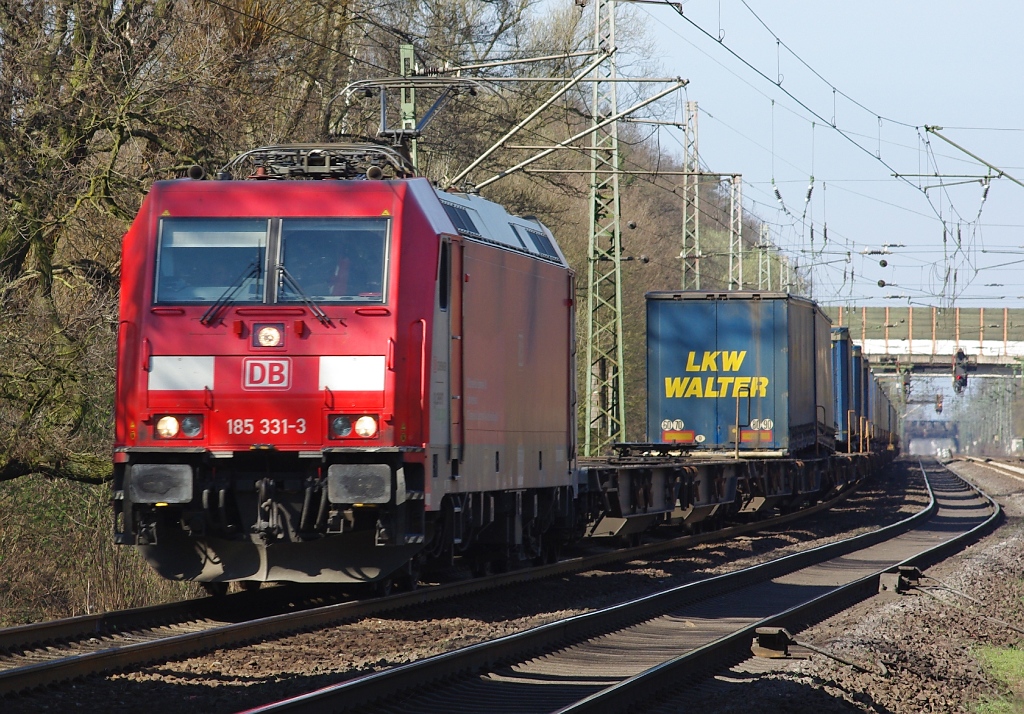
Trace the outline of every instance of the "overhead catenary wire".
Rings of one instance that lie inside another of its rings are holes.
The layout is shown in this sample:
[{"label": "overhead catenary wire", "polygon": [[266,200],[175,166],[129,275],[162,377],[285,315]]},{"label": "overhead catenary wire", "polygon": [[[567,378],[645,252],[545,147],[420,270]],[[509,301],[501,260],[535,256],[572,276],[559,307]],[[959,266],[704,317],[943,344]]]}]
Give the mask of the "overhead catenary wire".
[{"label": "overhead catenary wire", "polygon": [[[665,3],[682,18],[704,36],[714,41],[740,62],[766,81],[771,83],[806,111],[830,127],[850,143],[889,170],[889,172],[923,194],[928,195],[923,189],[907,179],[899,175],[888,162],[852,138],[850,134],[838,126],[834,121],[830,122],[823,117],[779,82],[775,82],[761,70],[725,43],[716,39],[701,26],[673,5]],[[942,218],[941,212],[936,211],[936,216],[941,222]],[[918,128],[911,124],[902,123],[905,127]],[[929,205],[934,211],[934,206],[929,199]]]},{"label": "overhead catenary wire", "polygon": [[[881,147],[883,143],[882,134],[883,122],[920,130],[919,126],[890,118],[881,113],[875,111],[840,90],[827,80],[786,45],[786,49],[814,74],[833,90],[833,96],[843,96],[864,111],[872,115],[878,125],[878,131],[870,138],[877,144],[874,152],[865,145],[853,138],[857,133],[845,130],[837,124],[834,117],[830,125],[845,139],[886,167],[890,167],[890,162],[882,156]],[[823,119],[821,113],[813,109],[782,84],[781,68],[778,68],[779,78],[774,80],[724,42],[720,36],[718,40],[692,19],[682,14],[679,8],[673,6],[673,10],[705,36],[713,40],[748,68],[752,70],[763,79],[773,84],[806,111],[818,119]],[[975,270],[973,260],[970,256],[975,244],[980,238],[979,227],[961,218],[958,222],[962,231],[963,225],[967,225],[970,242],[962,244],[962,249],[949,259],[963,260]],[[944,210],[932,203],[923,187],[915,184],[904,177],[896,174],[896,178],[903,181],[926,196],[926,200],[935,214],[934,218],[945,224]],[[772,35],[778,48],[785,45],[780,39],[758,16],[758,20]],[[969,282],[959,282],[959,287],[965,290]],[[952,197],[946,197],[946,202],[952,204]],[[953,293],[952,299],[956,298],[957,293]]]},{"label": "overhead catenary wire", "polygon": [[[337,48],[331,48],[311,40],[308,38],[302,38],[308,40],[319,46],[324,47],[328,49],[333,52],[337,52],[342,56],[346,56],[354,59],[354,61],[357,61],[368,67],[373,67],[379,69],[384,69],[379,65],[360,57],[355,57],[355,56],[345,52],[339,52],[338,51]],[[855,132],[850,132],[843,130],[839,130],[847,139],[849,141],[858,147],[863,151],[867,150],[858,142],[850,138],[847,134],[851,136],[857,135]],[[809,203],[810,203],[809,199],[805,199],[805,209],[803,218],[806,218],[809,210],[810,210]],[[824,240],[826,233],[827,227],[823,225],[821,227],[820,234]],[[808,231],[814,231],[816,225],[812,220],[808,226]],[[282,28],[277,29],[283,29],[286,33],[298,37],[302,37],[297,33],[291,32],[286,29]],[[214,5],[223,6],[223,4],[214,0],[208,0],[206,1]],[[378,23],[373,23],[378,27],[389,30],[394,28],[386,28]],[[839,91],[839,95],[849,98],[845,93]],[[397,36],[402,36],[402,34],[396,31],[394,34]],[[787,51],[792,52],[788,46],[784,46]],[[797,103],[802,105],[802,103],[791,96]],[[876,151],[874,155],[877,156],[881,151]],[[867,197],[873,200],[879,200],[874,197]],[[858,105],[862,108],[866,110],[866,108],[862,105]],[[898,207],[907,210],[905,207],[899,206]],[[803,109],[808,109],[805,105]],[[879,143],[881,143],[880,136],[879,138]],[[912,213],[918,213],[916,212],[911,210]],[[941,212],[939,215],[941,221]],[[778,188],[778,184],[776,184],[776,188]],[[783,46],[786,44],[782,42]],[[788,95],[789,93],[787,90],[786,92]],[[802,58],[800,62],[803,62]],[[912,126],[907,124],[906,126]],[[924,215],[923,213],[918,215]],[[799,222],[803,224],[803,221]],[[408,37],[407,33],[405,36]],[[659,136],[659,141],[660,139],[660,133]],[[813,127],[814,122],[812,122]],[[813,184],[810,185],[813,187]],[[795,53],[793,53],[795,57]],[[811,112],[812,114],[815,112]]]}]

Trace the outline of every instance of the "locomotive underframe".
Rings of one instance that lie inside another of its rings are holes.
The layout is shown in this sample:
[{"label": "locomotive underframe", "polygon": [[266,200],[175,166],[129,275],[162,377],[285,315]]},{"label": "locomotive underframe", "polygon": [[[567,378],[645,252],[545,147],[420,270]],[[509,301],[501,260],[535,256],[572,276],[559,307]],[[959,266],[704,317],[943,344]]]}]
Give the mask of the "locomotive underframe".
[{"label": "locomotive underframe", "polygon": [[508,568],[517,561],[549,562],[572,536],[576,520],[573,491],[568,485],[550,488],[448,494],[439,511],[427,512],[424,507],[424,469],[406,449],[336,450],[312,456],[273,451],[235,452],[228,458],[200,449],[123,449],[114,473],[115,537],[118,543],[137,545],[148,562],[166,578],[204,582],[249,581],[334,582],[373,582],[387,578],[404,567],[412,572],[425,562],[451,562],[456,555],[468,557],[476,570]]},{"label": "locomotive underframe", "polygon": [[266,580],[356,582],[377,580],[409,561],[424,546],[427,520],[424,509],[422,464],[405,461],[405,450],[343,451],[307,454],[269,450],[216,454],[200,449],[125,449],[120,452],[123,463],[116,464],[114,485],[115,537],[119,543],[138,545],[151,564],[166,577],[210,582],[234,580]]}]

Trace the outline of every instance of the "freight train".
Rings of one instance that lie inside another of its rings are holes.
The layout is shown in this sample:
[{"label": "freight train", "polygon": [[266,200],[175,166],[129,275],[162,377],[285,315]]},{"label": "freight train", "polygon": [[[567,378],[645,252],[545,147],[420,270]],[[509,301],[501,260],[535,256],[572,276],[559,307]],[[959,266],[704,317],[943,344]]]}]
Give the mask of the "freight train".
[{"label": "freight train", "polygon": [[[186,178],[154,183],[124,239],[118,339],[113,496],[115,542],[134,546],[166,578],[197,581],[219,593],[231,582],[415,583],[419,565],[462,557],[478,571],[552,559],[563,544],[584,536],[633,537],[654,525],[671,522],[697,528],[723,517],[796,507],[856,480],[879,453],[892,453],[893,423],[863,358],[842,358],[834,381],[827,320],[812,302],[782,294],[649,294],[649,444],[621,444],[607,458],[577,458],[574,275],[550,231],[534,217],[518,217],[480,196],[438,191],[388,146],[331,144],[270,146],[241,155],[211,181],[199,169]],[[849,406],[833,407],[832,383],[849,386]],[[704,323],[693,322],[688,309],[699,307]]]}]

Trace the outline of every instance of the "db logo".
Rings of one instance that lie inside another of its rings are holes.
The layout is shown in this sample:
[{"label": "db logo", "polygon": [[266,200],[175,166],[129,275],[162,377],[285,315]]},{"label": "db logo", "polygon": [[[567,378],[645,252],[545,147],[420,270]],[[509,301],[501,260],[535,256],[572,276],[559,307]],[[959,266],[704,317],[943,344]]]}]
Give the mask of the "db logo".
[{"label": "db logo", "polygon": [[288,389],[290,385],[290,370],[291,362],[289,358],[268,359],[262,358],[244,358],[243,363],[243,387],[247,389]]}]

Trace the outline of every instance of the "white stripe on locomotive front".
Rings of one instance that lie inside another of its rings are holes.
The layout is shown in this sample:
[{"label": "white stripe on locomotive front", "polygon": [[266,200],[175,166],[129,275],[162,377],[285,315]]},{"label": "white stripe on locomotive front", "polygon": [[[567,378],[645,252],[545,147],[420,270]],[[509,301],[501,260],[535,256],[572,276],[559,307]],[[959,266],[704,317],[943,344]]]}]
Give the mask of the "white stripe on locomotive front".
[{"label": "white stripe on locomotive front", "polygon": [[321,356],[319,368],[319,391],[327,388],[335,392],[358,391],[384,391],[386,364],[386,356]]},{"label": "white stripe on locomotive front", "polygon": [[148,389],[152,391],[197,391],[214,387],[214,356],[151,356],[150,361],[150,369],[148,379]]}]

